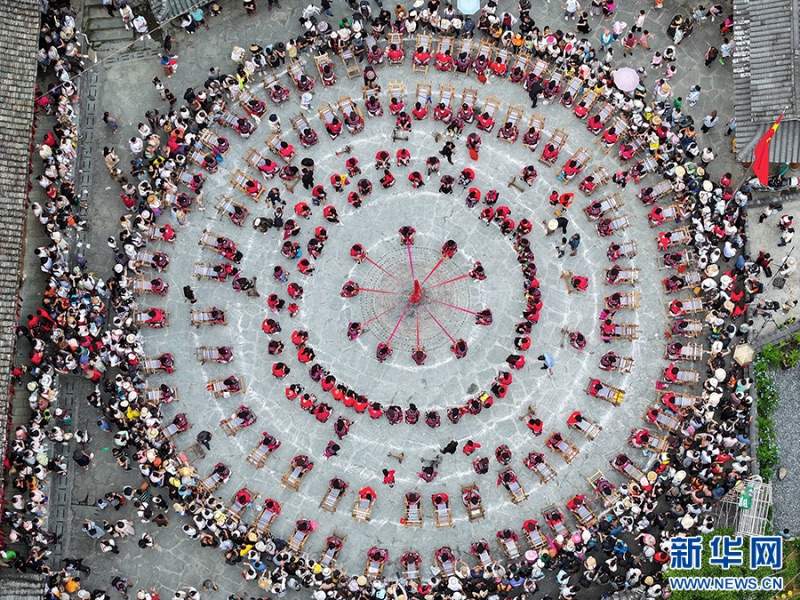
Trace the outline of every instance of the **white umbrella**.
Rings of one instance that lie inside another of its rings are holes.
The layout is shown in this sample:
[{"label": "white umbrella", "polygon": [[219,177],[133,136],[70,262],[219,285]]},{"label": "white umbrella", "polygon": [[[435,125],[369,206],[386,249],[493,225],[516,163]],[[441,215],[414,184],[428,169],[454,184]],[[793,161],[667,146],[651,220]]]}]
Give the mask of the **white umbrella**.
[{"label": "white umbrella", "polygon": [[638,86],[640,79],[638,74],[635,69],[628,67],[623,67],[615,70],[613,77],[614,84],[622,91],[627,92],[633,91]]},{"label": "white umbrella", "polygon": [[458,0],[457,7],[460,12],[465,15],[471,15],[478,11],[480,7],[480,0]]},{"label": "white umbrella", "polygon": [[750,344],[744,344],[738,345],[734,353],[734,359],[740,366],[745,366],[753,362],[755,356],[755,352],[753,348]]}]

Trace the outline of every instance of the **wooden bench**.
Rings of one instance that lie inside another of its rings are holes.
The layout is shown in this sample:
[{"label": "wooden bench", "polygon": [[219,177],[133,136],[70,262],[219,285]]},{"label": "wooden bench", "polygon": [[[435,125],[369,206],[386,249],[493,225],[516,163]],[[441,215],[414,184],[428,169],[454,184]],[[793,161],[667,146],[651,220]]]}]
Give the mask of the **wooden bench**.
[{"label": "wooden bench", "polygon": [[323,566],[323,568],[331,568],[335,566],[337,557],[347,537],[346,535],[334,530],[332,534],[326,539],[325,547],[320,557],[319,564]]},{"label": "wooden bench", "polygon": [[341,47],[340,50],[339,55],[341,59],[347,75],[349,79],[358,78],[361,74],[360,62],[354,54],[352,47],[348,46]]},{"label": "wooden bench", "polygon": [[[433,48],[432,36],[428,34],[419,33],[416,38],[415,53],[420,47],[424,53],[432,54]],[[419,72],[427,74],[431,58],[423,64],[415,60],[412,61],[412,72]]]},{"label": "wooden bench", "polygon": [[[485,517],[485,511],[483,507],[478,486],[473,483],[466,486],[462,486],[462,501],[465,507],[469,522]],[[477,497],[477,502],[472,501]]]},{"label": "wooden bench", "polygon": [[364,497],[359,495],[356,499],[351,515],[353,519],[362,522],[369,522],[371,519],[371,513],[376,499],[374,496]]},{"label": "wooden bench", "polygon": [[272,152],[287,164],[290,164],[296,156],[296,151],[292,148],[291,153],[285,156],[281,152],[281,147],[283,143],[287,143],[277,134],[273,134],[266,140],[266,144]]},{"label": "wooden bench", "polygon": [[[563,129],[556,129],[551,136],[545,147],[551,144],[559,151],[559,155],[569,136]],[[539,156],[539,161],[549,167],[553,165],[557,159],[557,157],[551,160],[544,158],[544,152]]]},{"label": "wooden bench", "polygon": [[338,488],[333,485],[334,479],[329,484],[327,491],[320,503],[319,507],[324,510],[331,513],[336,512],[338,506],[340,502],[344,497],[348,486],[347,486],[346,482],[343,487]]},{"label": "wooden bench", "polygon": [[423,521],[420,495],[415,492],[409,492],[404,495],[404,518],[402,523],[405,528],[412,527],[422,527]]},{"label": "wooden bench", "polygon": [[[237,169],[233,174],[229,182],[237,189],[241,191],[254,200],[258,202],[263,194],[265,189],[261,184],[251,178],[241,170]],[[256,192],[252,193],[247,189],[246,185],[248,181],[254,181],[258,186]]]},{"label": "wooden bench", "polygon": [[[336,77],[333,63],[330,59],[327,53],[322,53],[314,56],[315,63],[323,85],[327,87],[336,84]],[[330,71],[330,76],[326,78],[325,73],[325,69],[326,65]]]},{"label": "wooden bench", "polygon": [[594,201],[584,208],[587,219],[592,220],[596,220],[601,218],[610,212],[617,212],[615,211],[625,205],[624,203],[620,198],[618,194],[613,194],[604,197],[599,200]]},{"label": "wooden bench", "polygon": [[544,454],[535,452],[531,452],[525,459],[525,466],[537,476],[542,484],[545,484],[557,476],[557,471],[550,466],[547,461]]},{"label": "wooden bench", "polygon": [[244,384],[243,376],[238,374],[231,376],[235,378],[239,388],[235,391],[230,391],[229,386],[224,382],[228,377],[212,379],[206,383],[206,389],[213,394],[215,398],[227,398],[233,395],[246,392],[246,388]]},{"label": "wooden bench", "polygon": [[196,327],[205,326],[222,325],[227,326],[227,311],[221,309],[222,317],[221,321],[215,319],[212,315],[212,310],[192,310],[190,314],[191,321],[191,325]]},{"label": "wooden bench", "polygon": [[[140,328],[149,324],[150,319],[152,318],[149,314],[149,310],[141,310],[133,312],[134,322]],[[158,328],[168,327],[170,323],[169,312],[162,310],[163,318]]]},{"label": "wooden bench", "polygon": [[613,506],[621,496],[616,487],[612,484],[601,470],[597,470],[591,477],[587,478],[590,485],[595,491],[597,496],[602,499],[606,507]]},{"label": "wooden bench", "polygon": [[573,423],[568,423],[568,426],[582,435],[591,441],[593,441],[602,429],[602,426],[595,422],[581,415],[581,419],[577,420]]},{"label": "wooden bench", "polygon": [[267,501],[264,502],[261,509],[254,520],[251,526],[259,535],[264,536],[268,534],[274,521],[280,514],[280,505],[274,500],[272,501],[278,508],[270,510],[267,506]]},{"label": "wooden bench", "polygon": [[449,500],[447,497],[444,502],[437,504],[435,500],[436,493],[432,497],[432,501],[434,505],[434,511],[435,523],[437,528],[448,528],[453,526],[453,522]]},{"label": "wooden bench", "polygon": [[569,464],[579,455],[579,449],[572,443],[559,434],[556,437],[557,431],[548,438],[546,443],[547,447],[560,456]]},{"label": "wooden bench", "polygon": [[589,382],[585,390],[588,395],[601,399],[615,406],[620,406],[626,393],[621,389],[604,382],[598,379],[596,380],[602,386],[598,389],[594,389],[593,385],[595,378],[590,377]]},{"label": "wooden bench", "polygon": [[300,86],[302,76],[305,76],[310,82],[310,87],[313,88],[316,82],[316,78],[308,76],[302,63],[293,59],[290,63],[287,70],[298,90],[303,91]]}]

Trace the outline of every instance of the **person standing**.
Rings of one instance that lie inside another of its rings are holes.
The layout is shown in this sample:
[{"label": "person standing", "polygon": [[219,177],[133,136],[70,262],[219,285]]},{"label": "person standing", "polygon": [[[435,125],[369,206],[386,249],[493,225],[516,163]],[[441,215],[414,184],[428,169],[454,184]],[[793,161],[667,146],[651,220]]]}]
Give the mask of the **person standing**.
[{"label": "person standing", "polygon": [[708,133],[709,130],[716,126],[719,121],[716,110],[712,110],[711,114],[704,117],[702,122],[701,131],[704,133]]},{"label": "person standing", "polygon": [[565,10],[565,21],[570,19],[575,20],[577,12],[580,8],[580,3],[576,0],[567,0],[562,6]]},{"label": "person standing", "polygon": [[196,304],[197,300],[193,290],[192,290],[191,286],[187,285],[183,287],[183,293],[186,300],[190,301],[191,304]]},{"label": "person standing", "polygon": [[646,15],[646,10],[640,10],[637,16],[631,29],[632,32],[643,32],[643,25],[645,21]]},{"label": "person standing", "polygon": [[534,81],[529,90],[529,97],[532,102],[532,108],[537,108],[538,99],[543,90],[543,88],[539,81]]},{"label": "person standing", "polygon": [[395,470],[383,469],[382,473],[383,473],[384,477],[383,479],[383,483],[391,488],[395,486]]},{"label": "person standing", "polygon": [[152,38],[149,32],[148,25],[146,19],[143,15],[138,15],[133,19],[132,23],[137,33],[140,37],[140,39],[146,38],[152,40]]},{"label": "person standing", "polygon": [[126,2],[121,3],[119,8],[122,19],[126,30],[130,30],[131,24],[135,16],[133,10]]},{"label": "person standing", "polygon": [[688,101],[690,106],[694,106],[699,100],[701,91],[701,87],[698,85],[694,85],[696,86],[692,86],[687,96]]},{"label": "person standing", "polygon": [[443,147],[439,152],[439,154],[446,158],[451,166],[453,163],[452,159],[453,155],[456,150],[455,144],[451,141],[447,141]]},{"label": "person standing", "polygon": [[210,442],[213,437],[213,435],[210,431],[203,430],[197,434],[196,438],[198,443],[202,444],[207,450],[211,450]]},{"label": "person standing", "polygon": [[243,7],[245,10],[248,18],[254,18],[257,14],[257,7],[256,0],[243,0]]},{"label": "person standing", "polygon": [[117,134],[120,126],[116,117],[111,116],[109,112],[104,112],[103,119],[104,123],[108,126],[112,133],[113,134]]},{"label": "person standing", "polygon": [[202,9],[200,6],[196,6],[195,8],[189,11],[189,14],[193,20],[196,26],[202,24],[207,30],[210,29],[207,23],[204,18],[204,14]]},{"label": "person standing", "polygon": [[569,256],[577,256],[577,250],[580,244],[581,238],[579,233],[575,233],[569,240],[569,244],[571,251]]}]

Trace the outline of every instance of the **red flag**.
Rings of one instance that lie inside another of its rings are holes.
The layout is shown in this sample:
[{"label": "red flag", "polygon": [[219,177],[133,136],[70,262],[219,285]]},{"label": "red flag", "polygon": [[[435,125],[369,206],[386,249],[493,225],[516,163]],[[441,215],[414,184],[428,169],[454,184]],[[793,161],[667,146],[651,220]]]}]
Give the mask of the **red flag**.
[{"label": "red flag", "polygon": [[776,121],[767,131],[758,143],[754,151],[754,156],[753,171],[762,185],[768,185],[769,173],[769,158],[770,144],[784,115],[782,112]]}]

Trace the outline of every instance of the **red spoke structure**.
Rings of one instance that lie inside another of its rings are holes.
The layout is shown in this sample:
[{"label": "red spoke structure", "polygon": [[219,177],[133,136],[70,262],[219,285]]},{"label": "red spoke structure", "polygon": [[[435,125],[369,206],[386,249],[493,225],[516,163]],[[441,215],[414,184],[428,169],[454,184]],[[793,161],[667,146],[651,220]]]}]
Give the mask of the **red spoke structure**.
[{"label": "red spoke structure", "polygon": [[[395,314],[404,302],[402,309],[388,336],[380,345],[388,347],[397,335],[405,319],[413,316],[413,324],[416,342],[414,354],[423,353],[423,358],[412,356],[419,366],[424,363],[424,338],[427,330],[424,323],[434,322],[436,327],[430,330],[435,332],[437,327],[452,344],[456,344],[456,338],[447,328],[448,320],[437,318],[432,311],[431,302],[453,310],[476,316],[480,313],[435,297],[432,290],[446,286],[470,277],[467,273],[435,283],[436,278],[431,279],[444,263],[454,255],[457,250],[456,242],[450,240],[443,246],[441,255],[422,281],[417,278],[412,250],[414,229],[408,226],[401,229],[401,242],[406,246],[408,269],[404,274],[394,274],[381,265],[366,256],[366,260],[384,274],[399,284],[395,290],[358,287],[359,292],[394,295],[398,296],[397,302],[392,302],[389,307],[364,322],[365,326],[387,315]],[[413,343],[412,332],[405,329],[399,338],[410,337],[409,342]],[[449,293],[441,296],[449,300],[453,296]],[[429,256],[427,264],[433,262]],[[393,288],[392,283],[385,287]],[[375,306],[383,308],[386,304]],[[404,262],[400,254],[399,261]],[[428,281],[432,281],[431,285],[426,285]]]},{"label": "red spoke structure", "polygon": [[447,330],[436,318],[426,306],[425,308],[426,311],[431,318],[439,327],[450,340],[451,342],[456,343],[455,339],[450,334]]},{"label": "red spoke structure", "polygon": [[367,256],[365,259],[367,261],[371,264],[396,281],[400,282],[400,280],[394,275],[385,269],[380,265],[371,259]]},{"label": "red spoke structure", "polygon": [[471,275],[468,273],[462,275],[437,284],[432,285],[427,287],[428,290],[443,286],[466,278]]},{"label": "red spoke structure", "polygon": [[383,293],[384,294],[398,294],[401,292],[387,290],[383,290],[367,288],[359,287],[358,289],[359,293],[362,292]]}]

